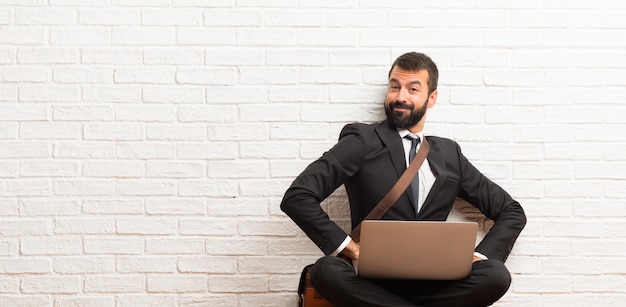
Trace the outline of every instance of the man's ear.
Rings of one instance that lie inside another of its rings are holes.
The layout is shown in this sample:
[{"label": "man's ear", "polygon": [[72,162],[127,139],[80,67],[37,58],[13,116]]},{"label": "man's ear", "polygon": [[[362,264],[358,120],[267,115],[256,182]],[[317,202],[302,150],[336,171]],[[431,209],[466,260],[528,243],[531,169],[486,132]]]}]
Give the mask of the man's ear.
[{"label": "man's ear", "polygon": [[438,90],[435,90],[431,93],[430,94],[428,100],[428,108],[432,108],[436,103],[437,100]]}]

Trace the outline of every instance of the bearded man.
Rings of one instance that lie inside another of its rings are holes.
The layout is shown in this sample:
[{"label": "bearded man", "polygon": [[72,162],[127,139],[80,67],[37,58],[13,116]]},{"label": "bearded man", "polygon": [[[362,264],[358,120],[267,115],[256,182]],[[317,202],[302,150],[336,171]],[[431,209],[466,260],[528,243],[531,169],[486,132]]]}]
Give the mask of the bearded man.
[{"label": "bearded man", "polygon": [[352,228],[356,227],[392,187],[408,166],[410,151],[416,152],[425,136],[423,132],[428,110],[435,106],[437,99],[438,68],[427,55],[411,52],[397,58],[389,71],[387,93],[384,105],[386,120],[375,124],[350,123],[343,128],[337,144],[302,172],[285,193],[280,207],[326,255],[316,262],[311,271],[312,286],[336,306],[488,306],[500,299],[510,287],[511,276],[504,263],[526,222],[524,210],[506,191],[479,172],[462,153],[458,144],[451,140],[434,136],[426,136],[431,149],[418,172],[416,186],[408,188],[382,218],[388,220],[417,221],[446,221],[456,197],[460,197],[474,206],[495,223],[475,249],[471,274],[465,279],[452,281],[368,279],[357,276],[350,260],[359,260],[359,244],[328,217],[319,204],[341,185],[345,185],[350,204]]}]

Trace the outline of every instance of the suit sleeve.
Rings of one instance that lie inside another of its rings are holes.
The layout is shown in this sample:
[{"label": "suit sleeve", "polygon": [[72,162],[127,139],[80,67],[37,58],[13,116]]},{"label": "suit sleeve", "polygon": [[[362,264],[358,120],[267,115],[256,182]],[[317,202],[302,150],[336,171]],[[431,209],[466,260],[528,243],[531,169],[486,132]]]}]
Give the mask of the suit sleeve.
[{"label": "suit sleeve", "polygon": [[335,251],[340,244],[344,241],[347,235],[336,223],[331,220],[319,204],[341,185],[348,178],[356,173],[364,159],[366,152],[361,130],[364,126],[353,124],[345,126],[340,135],[338,143],[321,157],[312,163],[298,176],[287,190],[281,203],[281,208],[305,233],[326,255]]},{"label": "suit sleeve", "polygon": [[494,221],[494,225],[475,250],[491,259],[498,259],[504,262],[510,253],[517,238],[526,224],[526,216],[520,204],[516,201],[501,187],[490,180],[476,169],[462,154],[457,144],[457,152],[459,153],[461,168],[461,196],[476,207],[487,217]]}]

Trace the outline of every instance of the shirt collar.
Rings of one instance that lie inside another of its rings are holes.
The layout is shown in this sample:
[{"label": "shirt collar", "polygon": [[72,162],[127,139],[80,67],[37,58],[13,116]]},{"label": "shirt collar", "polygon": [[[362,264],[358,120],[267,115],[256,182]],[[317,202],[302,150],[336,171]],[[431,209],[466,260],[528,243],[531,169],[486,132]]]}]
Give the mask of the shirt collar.
[{"label": "shirt collar", "polygon": [[416,134],[411,133],[409,130],[405,129],[398,129],[398,133],[402,139],[408,135],[410,135],[414,137],[419,137],[421,141],[422,138],[423,140],[424,134],[424,133],[425,132],[421,131]]}]

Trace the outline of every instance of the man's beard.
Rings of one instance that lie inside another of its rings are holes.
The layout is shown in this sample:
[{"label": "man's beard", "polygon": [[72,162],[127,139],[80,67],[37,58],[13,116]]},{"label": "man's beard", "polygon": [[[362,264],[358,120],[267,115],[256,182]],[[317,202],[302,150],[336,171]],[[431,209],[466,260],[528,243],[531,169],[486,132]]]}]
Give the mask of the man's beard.
[{"label": "man's beard", "polygon": [[[425,114],[427,110],[428,106],[428,98],[421,108],[416,110],[414,105],[397,101],[393,101],[384,107],[386,116],[387,118],[395,128],[402,129],[407,129],[414,126],[421,121]],[[410,112],[407,116],[402,113],[393,111],[397,108],[402,109],[409,109]]]}]

